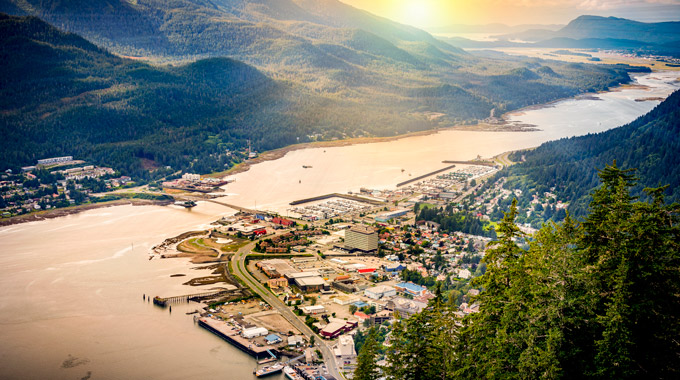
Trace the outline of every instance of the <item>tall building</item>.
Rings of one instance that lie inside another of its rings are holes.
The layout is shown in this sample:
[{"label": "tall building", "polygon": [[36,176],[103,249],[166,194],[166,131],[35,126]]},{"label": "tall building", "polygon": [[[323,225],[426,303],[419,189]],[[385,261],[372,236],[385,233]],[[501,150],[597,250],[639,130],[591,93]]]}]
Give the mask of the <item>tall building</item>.
[{"label": "tall building", "polygon": [[378,234],[372,226],[359,225],[355,225],[345,232],[345,248],[352,251],[359,250],[366,253],[376,251],[378,247]]}]

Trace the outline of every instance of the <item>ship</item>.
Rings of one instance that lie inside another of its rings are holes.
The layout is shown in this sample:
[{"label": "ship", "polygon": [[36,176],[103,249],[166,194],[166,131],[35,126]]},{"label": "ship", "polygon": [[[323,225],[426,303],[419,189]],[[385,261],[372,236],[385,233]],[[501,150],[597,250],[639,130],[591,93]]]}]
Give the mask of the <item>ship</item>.
[{"label": "ship", "polygon": [[260,377],[262,377],[270,375],[281,372],[284,366],[284,364],[279,362],[273,365],[269,366],[262,367],[261,369],[254,371],[255,376],[259,378]]},{"label": "ship", "polygon": [[312,168],[312,166],[310,165],[303,165],[302,167],[306,169]]},{"label": "ship", "polygon": [[291,380],[305,380],[301,375],[297,373],[293,367],[289,366],[284,366],[283,371],[286,377]]}]

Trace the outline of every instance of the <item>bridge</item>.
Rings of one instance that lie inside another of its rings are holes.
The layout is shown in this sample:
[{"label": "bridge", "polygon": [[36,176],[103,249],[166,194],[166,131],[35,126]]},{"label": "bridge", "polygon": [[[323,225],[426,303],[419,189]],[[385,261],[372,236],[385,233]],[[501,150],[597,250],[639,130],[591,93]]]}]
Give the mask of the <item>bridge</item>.
[{"label": "bridge", "polygon": [[158,306],[165,307],[172,303],[188,302],[192,300],[204,297],[210,297],[221,294],[230,292],[228,291],[230,290],[223,289],[219,290],[208,292],[193,294],[176,296],[168,297],[161,297],[157,296],[153,298],[153,303]]},{"label": "bridge", "polygon": [[259,213],[263,213],[263,211],[259,211],[235,205],[213,199],[182,195],[173,195],[173,198],[177,200],[182,200],[198,202],[198,201],[209,202],[224,206],[242,212],[254,214]]}]

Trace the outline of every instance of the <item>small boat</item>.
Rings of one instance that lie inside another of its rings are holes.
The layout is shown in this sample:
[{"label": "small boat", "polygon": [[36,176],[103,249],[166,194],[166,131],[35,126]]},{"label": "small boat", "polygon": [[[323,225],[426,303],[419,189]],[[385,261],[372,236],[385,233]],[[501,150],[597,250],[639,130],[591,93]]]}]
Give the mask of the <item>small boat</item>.
[{"label": "small boat", "polygon": [[297,373],[293,367],[289,366],[284,366],[283,371],[286,377],[291,380],[305,380],[301,375]]},{"label": "small boat", "polygon": [[306,169],[312,168],[312,166],[310,165],[303,165],[302,167]]},{"label": "small boat", "polygon": [[254,371],[255,376],[258,377],[262,377],[270,375],[281,372],[284,367],[283,363],[280,362],[273,365],[269,366],[262,367],[261,369]]}]

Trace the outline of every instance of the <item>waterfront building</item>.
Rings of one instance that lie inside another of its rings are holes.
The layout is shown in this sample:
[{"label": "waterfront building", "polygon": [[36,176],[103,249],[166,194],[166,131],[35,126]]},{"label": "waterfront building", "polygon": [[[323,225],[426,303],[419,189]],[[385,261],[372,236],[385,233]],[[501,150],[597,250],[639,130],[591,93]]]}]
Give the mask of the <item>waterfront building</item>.
[{"label": "waterfront building", "polygon": [[267,329],[263,327],[251,327],[253,328],[248,328],[243,330],[242,332],[242,336],[247,339],[250,339],[261,336],[265,336],[269,333]]},{"label": "waterfront building", "polygon": [[267,335],[265,338],[266,343],[270,345],[276,344],[282,342],[282,338],[275,334],[270,334],[271,335]]},{"label": "waterfront building", "polygon": [[358,250],[365,253],[377,251],[378,245],[378,235],[374,228],[370,226],[360,225],[356,225],[345,232],[345,249],[352,251]]}]

